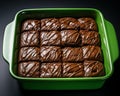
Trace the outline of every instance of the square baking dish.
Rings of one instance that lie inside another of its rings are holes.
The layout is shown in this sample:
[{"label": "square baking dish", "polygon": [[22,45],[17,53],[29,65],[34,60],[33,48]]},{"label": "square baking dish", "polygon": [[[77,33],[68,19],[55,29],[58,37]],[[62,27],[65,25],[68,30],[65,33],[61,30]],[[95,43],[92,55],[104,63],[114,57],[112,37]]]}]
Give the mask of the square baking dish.
[{"label": "square baking dish", "polygon": [[[24,89],[41,90],[70,90],[89,89],[96,89],[101,88],[106,80],[107,79],[112,75],[113,71],[113,65],[117,58],[118,58],[119,52],[118,48],[118,44],[114,28],[112,24],[104,18],[102,14],[99,10],[92,8],[38,8],[36,9],[25,9],[21,10],[15,15],[15,19],[10,23],[6,26],[4,34],[3,47],[3,56],[5,60],[9,63],[9,69],[10,73],[15,79],[19,81],[21,85]],[[101,41],[101,47],[103,54],[104,60],[105,74],[104,76],[96,77],[90,77],[70,78],[37,78],[19,77],[17,74],[17,60],[19,45],[19,40],[21,24],[24,19],[37,19],[53,17],[59,18],[62,17],[73,17],[77,18],[80,17],[84,17],[90,17],[94,18],[98,26],[98,31],[100,35]],[[112,40],[111,38],[112,36]]]}]

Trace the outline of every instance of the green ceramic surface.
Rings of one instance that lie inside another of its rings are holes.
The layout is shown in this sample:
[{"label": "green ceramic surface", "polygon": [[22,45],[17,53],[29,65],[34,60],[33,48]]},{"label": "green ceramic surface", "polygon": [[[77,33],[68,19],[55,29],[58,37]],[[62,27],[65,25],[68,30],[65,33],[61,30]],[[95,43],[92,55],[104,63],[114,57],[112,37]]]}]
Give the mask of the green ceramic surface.
[{"label": "green ceramic surface", "polygon": [[[112,75],[113,71],[114,68],[113,68],[115,60],[118,58],[119,52],[118,48],[118,44],[115,31],[113,25],[103,17],[102,13],[98,10],[93,8],[39,8],[35,9],[25,9],[20,11],[15,15],[15,19],[10,23],[6,26],[4,35],[3,46],[3,56],[5,60],[9,63],[9,68],[11,75],[12,76],[19,81],[21,85],[24,89],[43,90],[70,90],[89,89],[96,89],[101,88],[106,80],[107,79]],[[93,17],[97,23],[98,27],[98,30],[100,34],[101,42],[101,46],[104,58],[104,63],[103,63],[105,67],[105,75],[100,77],[89,77],[69,78],[31,78],[21,77],[17,76],[17,56],[19,48],[19,40],[20,34],[21,22],[25,19],[33,18],[38,19],[40,19],[50,17],[73,17],[77,18],[80,17],[84,17],[82,16],[89,17]],[[112,36],[112,40],[111,38]]]}]

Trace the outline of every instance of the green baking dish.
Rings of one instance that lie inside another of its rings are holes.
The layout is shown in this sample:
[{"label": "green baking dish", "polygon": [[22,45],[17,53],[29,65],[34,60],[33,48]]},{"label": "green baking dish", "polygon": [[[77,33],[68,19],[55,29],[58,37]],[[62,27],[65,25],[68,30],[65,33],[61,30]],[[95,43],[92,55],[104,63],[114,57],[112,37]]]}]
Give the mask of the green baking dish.
[{"label": "green baking dish", "polygon": [[[15,19],[10,23],[6,26],[4,35],[3,46],[3,56],[5,60],[9,63],[9,69],[11,74],[15,79],[19,81],[21,85],[24,89],[43,90],[70,90],[89,89],[96,89],[101,88],[106,80],[107,79],[112,75],[113,71],[113,65],[115,61],[118,57],[119,53],[117,40],[114,28],[112,24],[104,18],[102,14],[99,10],[92,8],[40,8],[36,9],[25,9],[20,11],[15,15]],[[101,40],[101,47],[103,52],[104,60],[105,71],[105,75],[100,77],[92,77],[72,78],[33,78],[19,77],[17,74],[17,56],[19,44],[19,40],[20,28],[22,20],[30,18],[36,18],[38,19],[50,17],[68,17],[66,16],[77,17],[75,18],[83,16],[92,17],[94,18],[98,25],[98,30],[100,34]],[[112,36],[112,40],[111,38]]]}]

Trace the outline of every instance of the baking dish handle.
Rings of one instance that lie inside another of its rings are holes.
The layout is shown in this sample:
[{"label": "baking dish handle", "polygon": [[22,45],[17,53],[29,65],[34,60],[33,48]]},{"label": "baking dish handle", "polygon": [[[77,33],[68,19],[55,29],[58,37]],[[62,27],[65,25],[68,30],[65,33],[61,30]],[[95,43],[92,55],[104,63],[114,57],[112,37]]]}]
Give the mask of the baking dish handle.
[{"label": "baking dish handle", "polygon": [[108,34],[108,40],[110,48],[110,51],[112,62],[113,63],[116,61],[119,55],[118,43],[116,34],[115,30],[113,26],[109,21],[105,20],[106,27],[108,31],[107,36]]},{"label": "baking dish handle", "polygon": [[14,33],[13,30],[13,26],[14,22],[12,22],[8,24],[5,29],[3,41],[3,56],[5,60],[6,60],[9,64],[12,58],[12,51],[13,45],[12,47]]}]

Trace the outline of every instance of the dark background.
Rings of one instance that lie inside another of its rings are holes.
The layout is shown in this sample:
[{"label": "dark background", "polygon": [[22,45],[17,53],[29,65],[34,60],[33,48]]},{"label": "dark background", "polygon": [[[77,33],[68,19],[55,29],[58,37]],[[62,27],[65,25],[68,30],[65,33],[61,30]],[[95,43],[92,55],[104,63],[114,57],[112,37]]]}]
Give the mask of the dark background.
[{"label": "dark background", "polygon": [[[116,31],[117,36],[119,45],[120,47],[120,18],[120,14],[118,9],[120,9],[118,5],[119,3],[114,0],[67,0],[69,1],[61,0],[15,0],[17,1],[9,0],[2,0],[4,1],[0,2],[0,96],[41,96],[39,95],[43,94],[43,96],[49,96],[47,95],[54,96],[95,96],[106,96],[114,94],[114,96],[117,94],[119,94],[120,89],[116,89],[118,88],[119,88],[120,80],[120,57],[114,64],[114,72],[112,76],[108,79],[106,81],[103,87],[99,89],[95,90],[84,90],[66,91],[29,91],[21,89],[18,84],[17,80],[14,79],[9,73],[9,64],[6,63],[2,56],[2,48],[3,42],[4,30],[7,24],[13,21],[15,14],[20,10],[26,8],[42,8],[61,7],[68,7],[75,8],[87,7],[99,9],[103,14],[105,18],[113,24]],[[115,91],[112,90],[114,90],[115,88]],[[112,40],[112,37],[111,38]]]}]

